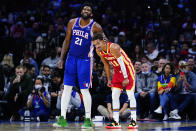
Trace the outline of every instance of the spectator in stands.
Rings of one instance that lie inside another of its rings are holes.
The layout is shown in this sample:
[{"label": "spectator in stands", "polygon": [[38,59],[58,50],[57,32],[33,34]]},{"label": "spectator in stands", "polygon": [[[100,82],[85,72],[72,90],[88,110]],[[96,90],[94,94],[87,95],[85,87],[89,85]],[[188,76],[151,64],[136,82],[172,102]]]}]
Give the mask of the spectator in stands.
[{"label": "spectator in stands", "polygon": [[11,36],[14,38],[24,38],[25,34],[25,28],[23,23],[21,22],[23,21],[19,21],[14,25],[12,26],[10,30],[11,30]]},{"label": "spectator in stands", "polygon": [[34,65],[34,66],[36,70],[35,69],[35,73],[36,77],[39,73],[39,70],[37,62],[32,58],[29,51],[25,51],[23,55],[24,55],[24,57],[20,62],[20,64],[24,63],[28,63]]},{"label": "spectator in stands", "polygon": [[157,58],[155,59],[154,59],[152,64],[151,71],[154,73],[156,73],[157,70],[159,65],[158,58]]},{"label": "spectator in stands", "polygon": [[51,77],[52,79],[50,90],[51,96],[51,114],[52,116],[56,116],[58,115],[56,107],[57,102],[57,98],[59,95],[60,88],[62,81],[61,74],[59,72],[55,71],[56,72],[53,72]]},{"label": "spectator in stands", "polygon": [[29,65],[28,72],[27,72],[33,79],[33,81],[35,81],[36,75],[35,76],[36,69],[34,65],[30,64]]},{"label": "spectator in stands", "polygon": [[141,58],[144,54],[144,52],[140,45],[137,44],[137,46],[136,44],[133,52],[131,55],[133,57],[129,57],[132,59],[130,60],[136,61],[137,60],[141,60]]},{"label": "spectator in stands", "polygon": [[37,77],[44,79],[42,80],[44,80],[43,85],[46,89],[47,92],[50,90],[48,89],[51,85],[51,68],[47,65],[43,65],[42,70],[42,74]]},{"label": "spectator in stands", "polygon": [[38,22],[34,22],[31,27],[30,27],[26,29],[26,33],[25,37],[27,41],[28,42],[33,43],[31,42],[35,42],[36,38],[40,35],[39,24]]},{"label": "spectator in stands", "polygon": [[167,60],[165,59],[159,59],[158,64],[158,68],[156,72],[156,73],[158,76],[162,74],[162,70],[164,66],[167,62]]},{"label": "spectator in stands", "polygon": [[188,52],[189,46],[187,42],[185,42],[182,44],[182,48],[180,53],[181,59],[186,59],[188,55]]},{"label": "spectator in stands", "polygon": [[[155,93],[157,86],[157,82],[158,76],[155,74],[151,72],[150,73],[151,68],[149,64],[147,63],[143,63],[142,66],[142,73],[137,76],[139,77],[136,77],[136,85],[137,93],[135,95],[137,103],[137,112],[140,118],[144,118],[148,117],[149,113],[149,109],[147,107],[151,108],[150,109],[150,117],[152,118],[153,113],[156,107],[155,108],[156,102],[156,93]],[[143,105],[145,106],[142,106]],[[149,105],[151,106],[148,106]]]},{"label": "spectator in stands", "polygon": [[194,58],[193,57],[189,57],[187,62],[188,66],[187,64],[188,68],[188,71],[192,72],[196,74],[196,70]]},{"label": "spectator in stands", "polygon": [[1,62],[2,65],[7,65],[12,68],[14,67],[13,58],[13,54],[12,53],[8,53],[6,54],[5,54],[2,61]]},{"label": "spectator in stands", "polygon": [[156,57],[157,59],[157,57],[159,53],[160,52],[156,49],[155,48],[155,44],[151,42],[147,44],[147,54],[146,54],[150,62],[152,62]]},{"label": "spectator in stands", "polygon": [[9,92],[6,96],[6,98],[8,101],[9,111],[7,112],[10,112],[12,116],[10,120],[17,120],[18,118],[17,119],[18,113],[17,115],[18,110],[24,107],[28,96],[32,89],[33,83],[32,84],[32,79],[29,75],[24,73],[24,67],[22,66],[17,66],[15,70],[15,77],[14,75],[10,82]]},{"label": "spectator in stands", "polygon": [[47,65],[52,69],[56,68],[57,66],[58,60],[59,62],[59,57],[57,57],[57,54],[56,49],[52,49],[54,50],[51,50],[50,55],[49,57],[44,59],[41,64],[42,65]]},{"label": "spectator in stands", "polygon": [[187,109],[188,105],[193,101],[193,97],[190,93],[194,88],[196,92],[196,75],[188,70],[188,63],[187,63],[184,61],[180,61],[179,63],[179,67],[180,71],[176,76],[176,82],[175,93],[172,98],[171,101],[171,105],[172,111],[170,113],[170,117],[171,119],[175,119],[180,120],[181,118],[178,113],[182,114],[185,113],[185,109]]},{"label": "spectator in stands", "polygon": [[[121,120],[127,120],[131,114],[130,113],[130,109],[128,108],[129,106],[129,102],[128,97],[125,91],[124,90],[121,94],[119,100],[120,98],[120,106],[119,115]],[[108,96],[107,94],[106,102],[107,106],[106,107],[102,105],[99,105],[97,109],[100,114],[104,116],[110,120],[114,119],[113,118],[112,100],[112,96],[110,93]]]},{"label": "spectator in stands", "polygon": [[[38,77],[35,81],[34,87],[31,94],[28,97],[27,106],[30,110],[30,115],[31,117],[35,117],[35,118],[39,117],[40,121],[48,121],[49,116],[50,104],[50,96],[48,92],[46,92],[44,87],[43,86],[43,80],[39,78]],[[22,111],[21,110],[20,114],[23,115]]]},{"label": "spectator in stands", "polygon": [[196,59],[196,35],[195,37],[192,41],[192,48],[189,48],[188,52],[190,57],[194,57],[192,58]]},{"label": "spectator in stands", "polygon": [[176,79],[174,75],[174,68],[172,64],[168,63],[164,65],[162,71],[162,76],[161,74],[158,78],[158,92],[160,100],[160,105],[154,112],[159,114],[163,114],[161,113],[164,112],[164,116],[163,120],[168,120],[169,107],[169,103],[172,95],[172,92],[171,92],[174,87],[175,87]]},{"label": "spectator in stands", "polygon": [[122,31],[120,33],[119,31],[118,38],[118,42],[117,42],[125,51],[126,52],[129,54],[126,54],[130,56],[129,50],[131,50],[131,41],[128,40],[126,36],[126,33]]},{"label": "spectator in stands", "polygon": [[135,67],[136,77],[138,77],[136,76],[142,73],[141,69],[141,65],[142,65],[141,61],[137,60],[136,62],[135,60],[134,69]]}]

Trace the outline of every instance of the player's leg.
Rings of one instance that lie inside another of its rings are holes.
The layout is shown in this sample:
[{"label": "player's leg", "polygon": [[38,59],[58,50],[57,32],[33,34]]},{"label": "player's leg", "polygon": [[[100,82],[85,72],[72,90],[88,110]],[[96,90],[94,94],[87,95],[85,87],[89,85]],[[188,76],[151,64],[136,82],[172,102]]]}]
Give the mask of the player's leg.
[{"label": "player's leg", "polygon": [[134,86],[130,89],[132,90],[126,90],[130,103],[131,118],[131,120],[129,126],[127,128],[131,129],[135,129],[139,127],[138,126],[136,122],[136,102],[134,92],[135,87]]},{"label": "player's leg", "polygon": [[61,99],[61,115],[56,123],[53,124],[54,127],[67,127],[68,125],[66,119],[66,115],[67,109],[71,96],[71,94],[73,86],[76,86],[76,62],[75,57],[69,56],[67,59],[65,66],[64,79],[64,88]]},{"label": "player's leg", "polygon": [[120,99],[121,89],[119,88],[112,88],[112,101],[113,115],[113,119],[110,124],[106,126],[106,128],[113,129],[120,129],[121,127],[121,125],[119,123],[119,116],[120,102],[119,97]]},{"label": "player's leg", "polygon": [[90,128],[94,127],[94,126],[91,119],[91,112],[92,100],[91,95],[89,91],[90,86],[91,88],[92,76],[92,68],[93,60],[92,58],[90,59],[79,59],[77,62],[78,79],[81,93],[82,93],[83,99],[85,110],[85,118],[84,123],[82,127],[83,128]]}]

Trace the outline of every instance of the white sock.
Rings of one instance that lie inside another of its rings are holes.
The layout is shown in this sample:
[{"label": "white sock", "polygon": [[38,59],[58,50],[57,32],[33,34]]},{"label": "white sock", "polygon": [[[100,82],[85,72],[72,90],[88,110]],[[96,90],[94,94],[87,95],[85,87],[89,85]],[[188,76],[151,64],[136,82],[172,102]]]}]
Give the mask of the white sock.
[{"label": "white sock", "polygon": [[63,93],[61,99],[61,116],[65,117],[63,118],[66,119],[66,114],[68,105],[70,101],[72,89],[72,86],[64,85],[64,88]]},{"label": "white sock", "polygon": [[136,102],[134,94],[134,90],[130,90],[132,91],[126,91],[129,99],[130,101],[130,107],[131,113],[131,117],[135,122],[136,120]]},{"label": "white sock", "polygon": [[135,109],[131,109],[131,117],[135,122],[136,120],[136,110]]},{"label": "white sock", "polygon": [[81,89],[81,94],[82,92],[83,99],[85,110],[85,118],[91,118],[91,111],[92,101],[91,96],[89,90],[90,89]]},{"label": "white sock", "polygon": [[119,97],[120,99],[121,90],[117,88],[112,88],[112,101],[113,113],[113,117],[116,122],[119,122],[119,116],[120,102]]},{"label": "white sock", "polygon": [[113,111],[113,119],[117,122],[119,122],[119,111]]}]

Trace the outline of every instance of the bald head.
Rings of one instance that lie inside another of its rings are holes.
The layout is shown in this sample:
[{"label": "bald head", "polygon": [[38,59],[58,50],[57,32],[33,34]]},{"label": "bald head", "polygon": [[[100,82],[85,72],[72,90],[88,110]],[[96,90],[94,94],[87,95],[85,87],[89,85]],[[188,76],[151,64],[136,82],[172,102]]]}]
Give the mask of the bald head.
[{"label": "bald head", "polygon": [[165,59],[160,59],[158,63],[159,68],[163,68],[163,67],[167,62],[167,60]]}]

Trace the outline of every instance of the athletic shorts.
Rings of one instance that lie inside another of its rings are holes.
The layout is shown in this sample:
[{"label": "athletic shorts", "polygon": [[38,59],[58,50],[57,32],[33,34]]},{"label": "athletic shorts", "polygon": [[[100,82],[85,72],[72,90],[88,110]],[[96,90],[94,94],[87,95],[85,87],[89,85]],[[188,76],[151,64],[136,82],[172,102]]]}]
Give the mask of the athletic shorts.
[{"label": "athletic shorts", "polygon": [[85,59],[74,56],[68,55],[67,58],[65,65],[64,80],[64,85],[74,86],[78,86],[79,84],[80,89],[87,89],[91,86],[92,76],[92,70],[93,58],[89,58]]},{"label": "athletic shorts", "polygon": [[135,90],[135,79],[133,75],[131,77],[131,73],[129,69],[127,69],[127,72],[129,81],[129,85],[125,87],[123,87],[122,83],[124,79],[124,77],[121,71],[115,71],[114,69],[114,74],[112,78],[112,87],[114,88],[118,88],[122,89],[125,88],[127,90]]}]

